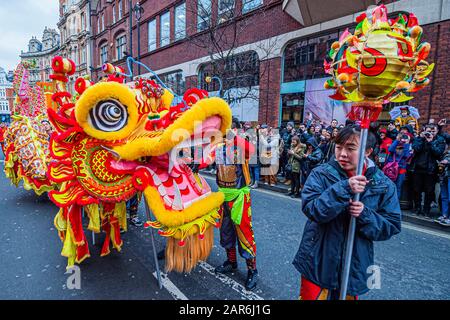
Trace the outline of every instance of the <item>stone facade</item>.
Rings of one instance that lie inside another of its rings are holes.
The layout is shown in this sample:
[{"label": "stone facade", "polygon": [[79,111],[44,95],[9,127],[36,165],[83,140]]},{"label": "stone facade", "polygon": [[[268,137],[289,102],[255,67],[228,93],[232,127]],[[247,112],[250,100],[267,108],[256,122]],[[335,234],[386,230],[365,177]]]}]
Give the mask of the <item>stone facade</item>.
[{"label": "stone facade", "polygon": [[58,27],[61,35],[61,46],[59,54],[74,61],[76,66],[76,73],[69,78],[68,88],[70,92],[74,93],[73,85],[78,77],[83,76],[90,75],[91,59],[90,34],[91,30],[90,19],[90,3],[93,1],[83,0],[60,0],[60,19],[58,23]]},{"label": "stone facade", "polygon": [[35,67],[29,70],[30,74],[30,83],[33,85],[40,81],[48,81],[51,70],[51,60],[58,52],[60,44],[60,37],[57,31],[46,27],[43,32],[42,40],[38,40],[36,37],[32,37],[29,42],[27,52],[21,52],[20,57],[22,61],[34,61]]},{"label": "stone facade", "polygon": [[4,69],[0,67],[0,122],[5,122],[10,123],[10,115],[12,108],[12,82],[9,81],[7,74]]}]

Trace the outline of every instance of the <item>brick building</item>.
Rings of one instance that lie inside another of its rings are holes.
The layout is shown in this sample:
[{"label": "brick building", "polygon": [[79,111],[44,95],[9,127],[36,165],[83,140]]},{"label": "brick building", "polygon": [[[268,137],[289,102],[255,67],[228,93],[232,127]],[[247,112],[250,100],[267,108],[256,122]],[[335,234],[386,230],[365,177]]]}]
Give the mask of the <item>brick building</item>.
[{"label": "brick building", "polygon": [[[312,92],[325,89],[311,89],[318,83],[323,83],[324,74],[322,64],[330,45],[347,27],[351,30],[355,26],[354,22],[358,8],[334,19],[319,20],[299,14],[301,8],[299,0],[170,0],[152,1],[144,0],[139,3],[143,10],[139,10],[140,60],[147,65],[179,95],[188,88],[200,86],[214,93],[222,89],[221,94],[230,102],[234,114],[242,120],[256,121],[274,126],[293,120],[298,123],[303,121],[305,96]],[[450,94],[446,86],[449,56],[448,49],[450,38],[450,9],[442,0],[429,0],[426,4],[419,0],[382,1],[393,16],[401,12],[414,12],[424,29],[424,40],[431,43],[432,49],[428,60],[436,63],[436,68],[430,79],[432,85],[417,94],[410,104],[418,107],[422,116],[420,121],[426,121],[430,118],[450,117],[448,102]],[[101,66],[105,61],[125,67],[126,54],[132,52],[133,57],[138,57],[138,43],[136,10],[132,11],[130,20],[130,8],[135,9],[137,1],[119,0],[92,0],[91,22],[93,29],[92,37],[93,79],[103,77]],[[222,79],[223,87],[219,87],[218,82],[206,83],[204,78],[217,74]],[[134,66],[134,75],[153,76],[144,69]],[[388,119],[387,111],[391,106],[386,106],[382,119]],[[369,1],[354,1],[363,6]]]}]

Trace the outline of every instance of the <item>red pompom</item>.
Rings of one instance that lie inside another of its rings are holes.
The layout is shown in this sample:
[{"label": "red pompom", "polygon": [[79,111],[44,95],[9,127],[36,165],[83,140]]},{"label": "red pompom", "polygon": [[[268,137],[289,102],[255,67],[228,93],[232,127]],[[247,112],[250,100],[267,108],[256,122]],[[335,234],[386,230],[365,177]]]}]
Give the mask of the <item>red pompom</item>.
[{"label": "red pompom", "polygon": [[359,23],[362,21],[367,17],[366,13],[364,13],[360,14],[360,15],[356,17],[356,22]]}]

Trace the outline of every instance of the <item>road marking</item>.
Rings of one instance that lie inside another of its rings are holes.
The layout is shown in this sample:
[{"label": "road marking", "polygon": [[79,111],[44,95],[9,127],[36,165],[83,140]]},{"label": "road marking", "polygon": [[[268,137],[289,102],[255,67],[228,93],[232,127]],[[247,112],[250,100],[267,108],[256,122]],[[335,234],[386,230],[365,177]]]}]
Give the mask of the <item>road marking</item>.
[{"label": "road marking", "polygon": [[232,289],[240,294],[244,299],[251,300],[264,300],[264,299],[255,293],[251,291],[247,291],[244,286],[238,283],[234,280],[227,276],[223,274],[219,274],[214,272],[214,267],[207,263],[203,261],[200,261],[198,265],[211,275],[222,282],[224,284],[228,286]]},{"label": "road marking", "polygon": [[[175,285],[168,277],[169,276],[165,273],[161,272],[161,281],[162,285],[170,294],[175,300],[189,300]],[[152,275],[157,279],[158,279],[156,271]]]},{"label": "road marking", "polygon": [[418,227],[407,222],[402,222],[402,227],[412,230],[422,232],[427,234],[444,238],[450,240],[450,234],[447,234],[443,232],[435,231],[419,227]]}]

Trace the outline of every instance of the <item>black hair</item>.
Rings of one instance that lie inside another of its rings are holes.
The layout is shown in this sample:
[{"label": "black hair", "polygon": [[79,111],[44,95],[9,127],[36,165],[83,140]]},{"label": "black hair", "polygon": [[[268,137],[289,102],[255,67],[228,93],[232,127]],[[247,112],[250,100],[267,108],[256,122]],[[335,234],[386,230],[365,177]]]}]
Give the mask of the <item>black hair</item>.
[{"label": "black hair", "polygon": [[355,121],[348,119],[346,119],[345,124],[345,126],[350,126],[355,124]]},{"label": "black hair", "polygon": [[[335,143],[339,145],[342,145],[346,143],[352,136],[357,135],[359,136],[361,132],[361,127],[358,125],[353,124],[345,127],[339,131],[339,132],[335,139]],[[376,138],[373,132],[369,131],[368,133],[366,147],[366,151],[371,150],[369,149],[374,149],[376,144]]]},{"label": "black hair", "polygon": [[234,117],[232,119],[232,123],[231,128],[234,129],[241,129],[241,125],[238,118]]}]

